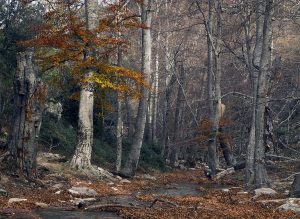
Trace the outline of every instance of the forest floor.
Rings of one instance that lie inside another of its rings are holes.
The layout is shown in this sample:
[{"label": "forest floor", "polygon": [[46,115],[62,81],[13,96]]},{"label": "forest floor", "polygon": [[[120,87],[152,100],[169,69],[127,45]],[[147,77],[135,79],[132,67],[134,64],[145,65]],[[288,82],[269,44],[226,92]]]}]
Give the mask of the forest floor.
[{"label": "forest floor", "polygon": [[[299,214],[278,209],[282,202],[266,201],[284,199],[288,198],[285,190],[290,186],[290,182],[279,182],[278,180],[287,176],[294,171],[290,165],[285,165],[286,168],[279,172],[276,168],[283,168],[279,165],[275,165],[270,177],[279,183],[271,184],[278,193],[274,195],[262,195],[258,197],[244,188],[243,171],[238,172],[216,181],[212,181],[205,177],[201,168],[194,169],[176,170],[168,173],[140,174],[136,178],[128,180],[117,177],[113,180],[90,179],[69,170],[66,163],[47,159],[39,156],[39,180],[32,181],[5,175],[1,175],[0,187],[7,192],[7,196],[0,196],[0,218],[74,218],[154,218],[243,218],[300,218]],[[73,194],[68,190],[74,187],[81,187],[93,189],[94,194]],[[15,200],[11,198],[17,198],[25,200]]]}]

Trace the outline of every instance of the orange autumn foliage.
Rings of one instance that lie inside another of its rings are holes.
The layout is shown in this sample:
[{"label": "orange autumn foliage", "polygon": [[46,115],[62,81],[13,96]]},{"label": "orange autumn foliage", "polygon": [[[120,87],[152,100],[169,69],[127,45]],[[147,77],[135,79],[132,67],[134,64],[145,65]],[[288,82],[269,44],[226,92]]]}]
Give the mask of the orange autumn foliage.
[{"label": "orange autumn foliage", "polygon": [[[200,143],[200,144],[204,144],[206,148],[210,135],[211,131],[211,121],[210,123],[209,119],[203,119],[200,123],[198,133],[194,140]],[[217,136],[217,140],[219,144],[219,139],[222,138],[225,143],[226,141],[228,145],[232,145],[231,142],[231,136],[227,133],[222,131],[218,131]],[[233,122],[223,117],[222,116],[219,122],[219,127],[222,128],[231,124]]]},{"label": "orange autumn foliage", "polygon": [[[111,89],[120,92],[126,92],[132,95],[138,96],[139,94],[137,87],[141,85],[146,86],[141,73],[134,71],[109,63],[109,60],[115,59],[119,50],[125,51],[129,44],[126,40],[120,37],[120,34],[125,32],[129,28],[133,28],[141,27],[134,17],[130,15],[126,7],[120,7],[123,5],[113,4],[109,5],[105,8],[106,12],[101,18],[97,27],[91,31],[87,30],[82,3],[78,0],[63,1],[61,0],[49,1],[51,4],[51,8],[44,16],[45,23],[37,28],[38,34],[36,38],[20,43],[26,46],[36,47],[38,58],[42,71],[46,71],[50,69],[62,66],[67,66],[70,70],[74,81],[78,83],[86,83],[91,82],[98,87],[104,89]],[[90,77],[86,77],[86,73],[92,71],[94,74]],[[87,58],[86,54],[94,54]]]}]

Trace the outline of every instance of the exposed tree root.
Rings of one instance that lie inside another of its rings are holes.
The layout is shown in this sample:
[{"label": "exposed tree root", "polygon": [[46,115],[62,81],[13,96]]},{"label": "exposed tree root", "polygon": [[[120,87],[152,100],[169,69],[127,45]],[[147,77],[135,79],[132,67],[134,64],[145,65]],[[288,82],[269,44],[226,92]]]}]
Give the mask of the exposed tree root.
[{"label": "exposed tree root", "polygon": [[99,167],[94,166],[90,165],[90,166],[83,169],[77,169],[76,172],[80,174],[85,175],[91,178],[102,179],[107,179],[113,181],[115,181],[116,180],[111,173]]}]

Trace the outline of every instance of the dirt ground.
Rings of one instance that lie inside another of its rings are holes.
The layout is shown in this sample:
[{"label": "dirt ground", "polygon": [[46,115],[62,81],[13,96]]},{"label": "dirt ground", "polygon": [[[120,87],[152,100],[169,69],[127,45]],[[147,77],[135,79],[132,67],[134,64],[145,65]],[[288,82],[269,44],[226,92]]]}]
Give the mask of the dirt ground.
[{"label": "dirt ground", "polygon": [[[89,209],[95,211],[103,211],[116,212],[120,218],[147,218],[151,219],[176,218],[263,218],[300,218],[300,216],[290,211],[277,210],[280,203],[265,203],[261,200],[282,199],[287,198],[286,190],[290,183],[288,182],[279,182],[278,180],[287,176],[294,171],[288,164],[281,172],[271,170],[272,173],[270,178],[280,183],[273,183],[278,194],[269,196],[263,196],[253,199],[254,194],[244,188],[243,175],[243,171],[241,171],[217,181],[210,180],[204,176],[203,169],[192,169],[178,170],[166,173],[158,173],[150,175],[140,175],[136,178],[127,180],[122,179],[106,180],[92,179],[69,170],[67,163],[55,161],[49,161],[43,157],[39,157],[39,179],[33,181],[29,181],[23,178],[18,178],[1,174],[0,188],[7,190],[8,196],[0,196],[0,218],[8,218],[19,213],[25,215],[29,218],[37,218],[36,215],[31,214],[32,210],[40,208],[61,208],[74,211],[84,211],[84,209]],[[89,196],[73,195],[67,191],[73,186],[84,186],[95,190],[99,194],[94,196],[94,201],[90,203],[86,203],[83,207],[73,204],[76,198],[85,198]],[[171,184],[178,192],[171,195],[165,194],[164,191],[170,190]],[[8,202],[10,198],[20,198],[27,199],[26,201],[10,203]],[[196,190],[186,194],[180,192],[180,187],[190,192],[188,188],[191,185]],[[123,200],[113,202],[109,201],[109,197],[113,197],[117,200]]]}]

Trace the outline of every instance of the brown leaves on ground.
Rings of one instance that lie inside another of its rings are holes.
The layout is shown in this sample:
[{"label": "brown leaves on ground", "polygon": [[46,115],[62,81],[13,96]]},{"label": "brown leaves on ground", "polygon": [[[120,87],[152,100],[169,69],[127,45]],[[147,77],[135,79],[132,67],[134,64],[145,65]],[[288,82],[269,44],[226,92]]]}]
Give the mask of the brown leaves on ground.
[{"label": "brown leaves on ground", "polygon": [[[146,203],[145,207],[137,207],[139,206],[111,208],[103,210],[117,211],[120,216],[124,218],[149,218],[153,219],[184,218],[252,218],[262,219],[273,218],[300,218],[300,216],[290,212],[277,210],[279,204],[265,204],[257,202],[257,200],[268,199],[285,198],[285,195],[267,196],[262,196],[255,200],[252,199],[253,194],[240,192],[244,190],[243,173],[238,173],[234,175],[226,177],[218,181],[211,181],[204,177],[202,169],[195,170],[177,171],[167,173],[155,174],[156,179],[138,178],[131,179],[130,182],[123,182],[118,180],[111,182],[85,178],[65,169],[58,172],[53,172],[46,174],[40,181],[44,183],[44,186],[40,186],[21,179],[17,179],[10,177],[3,186],[8,191],[9,197],[0,197],[0,212],[13,211],[22,211],[37,208],[36,202],[46,203],[50,207],[64,207],[73,208],[73,203],[69,201],[74,199],[80,195],[71,195],[67,190],[73,186],[83,186],[96,190],[99,195],[95,197],[100,199],[111,196],[126,195],[134,197],[142,203]],[[155,191],[156,188],[161,189],[167,188],[169,184],[199,184],[198,188],[199,194],[186,196],[175,196],[175,197],[151,194],[147,194],[147,191]],[[8,198],[26,198],[28,201],[8,204]],[[64,187],[57,189],[52,186],[60,182]],[[222,188],[230,188],[230,191],[221,191]],[[54,193],[59,190],[59,194]]]},{"label": "brown leaves on ground", "polygon": [[[150,218],[154,219],[183,218],[232,218],[240,219],[241,218],[257,219],[276,218],[300,218],[295,213],[277,210],[278,205],[264,205],[251,200],[251,195],[247,194],[229,193],[224,193],[220,191],[213,191],[203,196],[195,196],[173,197],[163,196],[159,197],[160,200],[165,200],[165,202],[161,202],[152,208],[138,209],[121,209],[119,213],[123,218],[133,218],[146,219]],[[147,194],[146,196],[139,196],[138,198],[144,201],[153,202],[158,198],[156,197]],[[168,203],[176,203],[179,207],[171,207]]]}]

